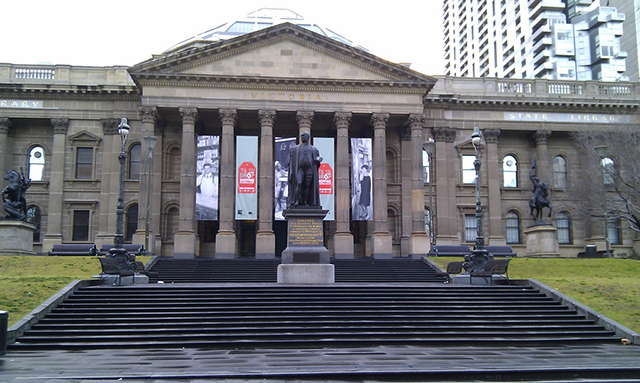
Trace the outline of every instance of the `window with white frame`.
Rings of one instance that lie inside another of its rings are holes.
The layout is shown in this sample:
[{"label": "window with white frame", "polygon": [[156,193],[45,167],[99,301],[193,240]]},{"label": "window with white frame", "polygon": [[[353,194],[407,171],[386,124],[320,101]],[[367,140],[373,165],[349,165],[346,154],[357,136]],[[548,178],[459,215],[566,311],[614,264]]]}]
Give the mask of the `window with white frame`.
[{"label": "window with white frame", "polygon": [[557,214],[557,235],[559,244],[572,244],[571,227],[571,223],[569,215],[565,212],[561,212]]},{"label": "window with white frame", "polygon": [[566,188],[567,184],[567,164],[565,158],[561,156],[556,156],[553,162],[553,166],[554,188]]},{"label": "window with white frame", "polygon": [[91,147],[77,147],[76,150],[76,164],[75,179],[93,179],[94,148]]},{"label": "window with white frame", "polygon": [[463,184],[475,184],[476,177],[474,163],[475,159],[475,155],[462,155],[462,180]]},{"label": "window with white frame", "polygon": [[518,185],[518,171],[517,162],[514,156],[508,155],[503,158],[503,186],[506,188],[516,188]]},{"label": "window with white frame", "polygon": [[603,171],[603,181],[605,186],[609,186],[614,185],[615,179],[615,165],[613,160],[608,157],[602,158],[601,164]]},{"label": "window with white frame", "polygon": [[513,211],[509,211],[506,215],[506,242],[509,244],[517,244],[521,243],[520,234],[520,218],[517,212]]},{"label": "window with white frame", "polygon": [[475,242],[477,237],[477,223],[475,214],[467,214],[464,216],[465,222],[465,242]]},{"label": "window with white frame", "polygon": [[608,240],[610,244],[614,245],[618,245],[622,243],[621,240],[620,230],[621,224],[620,218],[617,216],[610,216],[607,220],[607,230]]},{"label": "window with white frame", "polygon": [[44,172],[45,162],[45,153],[43,147],[39,146],[35,146],[29,151],[28,164],[28,178],[32,181],[42,181]]},{"label": "window with white frame", "polygon": [[141,144],[135,144],[130,147],[128,158],[129,166],[128,178],[132,180],[139,180],[141,172]]}]

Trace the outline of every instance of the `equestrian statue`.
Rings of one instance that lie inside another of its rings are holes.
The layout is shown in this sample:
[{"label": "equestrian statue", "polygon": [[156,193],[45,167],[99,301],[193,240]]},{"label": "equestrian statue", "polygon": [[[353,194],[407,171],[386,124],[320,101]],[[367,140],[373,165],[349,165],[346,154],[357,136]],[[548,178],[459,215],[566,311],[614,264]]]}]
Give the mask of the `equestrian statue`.
[{"label": "equestrian statue", "polygon": [[25,221],[26,217],[27,206],[25,197],[26,191],[31,186],[31,180],[26,178],[24,174],[22,167],[19,174],[16,170],[8,170],[4,178],[10,184],[4,188],[2,192],[3,204],[5,210],[8,214],[3,218],[14,219]]},{"label": "equestrian statue", "polygon": [[533,191],[534,195],[529,202],[531,216],[534,220],[534,225],[544,225],[542,214],[542,209],[546,206],[549,210],[548,217],[551,217],[552,211],[552,207],[549,200],[549,187],[548,183],[540,182],[540,179],[537,175],[536,159],[534,158],[531,171],[529,177],[533,184]]}]

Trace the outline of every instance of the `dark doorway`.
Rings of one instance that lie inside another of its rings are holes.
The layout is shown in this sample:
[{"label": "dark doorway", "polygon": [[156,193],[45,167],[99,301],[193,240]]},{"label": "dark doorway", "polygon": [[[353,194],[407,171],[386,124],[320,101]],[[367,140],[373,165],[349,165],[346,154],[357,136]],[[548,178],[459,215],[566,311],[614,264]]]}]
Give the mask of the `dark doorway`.
[{"label": "dark doorway", "polygon": [[240,221],[240,257],[255,257],[256,239],[256,221]]},{"label": "dark doorway", "polygon": [[287,245],[287,221],[280,221],[276,220],[273,224],[273,228],[275,236],[275,257],[281,257],[282,251],[286,249]]}]

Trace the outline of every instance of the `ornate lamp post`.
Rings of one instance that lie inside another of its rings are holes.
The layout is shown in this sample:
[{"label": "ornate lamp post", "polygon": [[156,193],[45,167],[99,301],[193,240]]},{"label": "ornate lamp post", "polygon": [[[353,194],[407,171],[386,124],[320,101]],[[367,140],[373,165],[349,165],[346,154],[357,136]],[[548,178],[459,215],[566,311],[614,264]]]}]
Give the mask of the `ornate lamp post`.
[{"label": "ornate lamp post", "polygon": [[429,141],[423,143],[423,150],[427,153],[429,165],[428,175],[429,187],[429,232],[431,248],[433,249],[435,242],[433,219],[432,191],[433,175],[433,156],[435,152],[435,142],[433,139],[429,139]]},{"label": "ornate lamp post", "polygon": [[599,165],[601,170],[603,186],[603,199],[604,227],[604,236],[606,247],[606,252],[608,257],[611,257],[610,250],[610,245],[608,227],[609,222],[608,221],[607,201],[606,188],[606,184],[604,184],[605,176],[605,160],[607,156],[607,146],[598,146],[594,148],[596,153],[599,158]]},{"label": "ornate lamp post", "polygon": [[469,272],[474,272],[483,271],[489,256],[488,251],[483,247],[485,246],[483,234],[482,214],[480,184],[480,170],[481,166],[480,153],[480,146],[482,139],[482,135],[478,127],[474,127],[474,131],[472,135],[472,142],[475,152],[475,158],[474,165],[476,176],[475,184],[476,194],[476,207],[475,211],[476,221],[476,234],[475,247],[471,254],[465,257],[465,269]]},{"label": "ornate lamp post", "polygon": [[122,118],[118,128],[118,133],[120,134],[122,143],[121,151],[118,156],[120,168],[119,179],[119,193],[116,212],[117,216],[116,227],[116,234],[114,238],[114,248],[110,249],[110,255],[117,260],[118,266],[123,270],[132,268],[127,251],[123,247],[123,222],[124,206],[123,202],[124,198],[124,176],[126,159],[125,144],[129,134],[130,129],[126,118]]},{"label": "ornate lamp post", "polygon": [[145,136],[144,140],[148,149],[147,166],[146,164],[147,172],[147,199],[145,227],[145,250],[147,254],[152,254],[149,247],[150,241],[149,235],[151,223],[151,206],[152,188],[153,166],[153,150],[158,138],[154,136]]}]

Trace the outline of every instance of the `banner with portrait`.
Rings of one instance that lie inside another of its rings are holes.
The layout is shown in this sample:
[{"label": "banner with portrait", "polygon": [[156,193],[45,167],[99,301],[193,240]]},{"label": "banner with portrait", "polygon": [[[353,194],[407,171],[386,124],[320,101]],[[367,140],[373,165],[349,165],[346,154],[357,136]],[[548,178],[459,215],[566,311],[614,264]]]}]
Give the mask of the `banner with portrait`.
[{"label": "banner with portrait", "polygon": [[202,135],[197,138],[196,177],[196,220],[218,220],[219,173],[219,136],[214,136]]},{"label": "banner with portrait", "polygon": [[283,216],[283,211],[287,208],[288,200],[288,176],[289,154],[290,149],[296,145],[296,137],[275,137],[274,158],[274,220],[286,220]]},{"label": "banner with portrait", "polygon": [[373,219],[372,168],[372,138],[351,138],[352,170],[352,221],[372,221]]},{"label": "banner with portrait", "polygon": [[335,159],[334,148],[334,138],[317,137],[313,139],[313,146],[317,148],[320,155],[323,159],[320,165],[319,172],[319,193],[322,209],[328,210],[324,220],[335,220],[335,188],[334,163]]},{"label": "banner with portrait", "polygon": [[258,217],[258,200],[257,196],[258,184],[257,164],[258,164],[258,136],[236,136],[236,209],[235,220],[256,220]]}]

